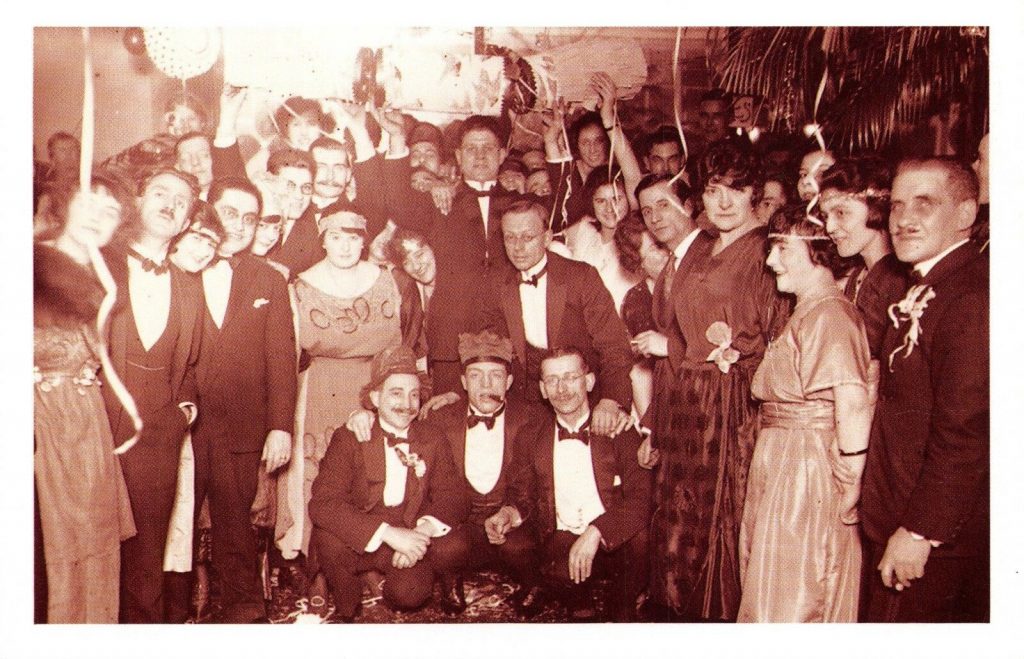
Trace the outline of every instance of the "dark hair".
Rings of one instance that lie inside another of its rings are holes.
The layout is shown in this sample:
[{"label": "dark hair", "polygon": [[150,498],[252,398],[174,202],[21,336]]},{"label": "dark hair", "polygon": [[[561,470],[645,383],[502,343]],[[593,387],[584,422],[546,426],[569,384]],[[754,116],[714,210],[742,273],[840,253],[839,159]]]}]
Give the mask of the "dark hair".
[{"label": "dark hair", "polygon": [[478,115],[472,115],[463,121],[459,129],[458,138],[458,142],[461,148],[462,141],[469,132],[477,130],[484,130],[493,134],[501,147],[504,148],[506,138],[499,122],[497,118],[488,116]]},{"label": "dark hair", "polygon": [[204,104],[199,98],[192,94],[179,93],[169,97],[164,106],[164,112],[171,112],[179,105],[187,107],[193,111],[197,116],[202,126],[206,125],[208,119],[206,109]]},{"label": "dark hair", "polygon": [[285,167],[293,167],[310,171],[312,179],[315,179],[316,173],[316,164],[312,157],[308,152],[290,148],[286,148],[275,152],[270,155],[267,162],[267,171],[276,175]]},{"label": "dark hair", "polygon": [[[626,193],[626,186],[617,166],[613,166],[611,176],[605,166],[591,172],[581,191],[581,195],[587,202],[591,217],[596,218],[596,210],[593,203],[593,199],[601,187],[608,185],[613,185],[622,186],[623,192]],[[595,228],[600,230],[600,223],[598,222]]]},{"label": "dark hair", "polygon": [[764,175],[760,160],[747,139],[724,138],[711,144],[700,163],[700,176],[703,184],[723,184],[738,191],[747,186],[752,186],[751,204],[756,207],[763,196],[764,188]]},{"label": "dark hair", "polygon": [[542,371],[544,362],[554,359],[569,356],[577,356],[582,364],[584,373],[589,373],[590,369],[589,365],[581,349],[574,346],[563,346],[546,350],[543,354],[540,361],[540,366]]},{"label": "dark hair", "polygon": [[287,127],[294,115],[302,116],[309,114],[313,115],[315,121],[320,127],[322,131],[330,133],[334,130],[335,124],[333,118],[323,112],[319,102],[299,96],[293,96],[284,101],[274,112],[274,119],[281,137],[287,138]]},{"label": "dark hair", "polygon": [[197,222],[204,228],[208,229],[216,234],[221,242],[225,239],[226,235],[223,225],[217,213],[212,204],[198,199],[193,205],[188,216],[188,222],[185,229],[173,238],[169,245],[168,253],[172,253],[177,245],[190,230],[192,225]]},{"label": "dark hair", "polygon": [[[113,173],[102,171],[92,172],[90,186],[93,192],[105,191],[121,205],[121,222],[116,230],[118,235],[123,233],[137,230],[139,220],[136,206],[128,185]],[[47,191],[50,201],[47,217],[48,229],[34,239],[38,240],[46,240],[58,237],[63,231],[67,222],[70,204],[80,190],[80,182],[77,178],[61,182],[55,182]]]},{"label": "dark hair", "polygon": [[[580,155],[578,146],[579,136],[583,129],[589,126],[596,127],[604,142],[606,151],[610,149],[610,142],[604,128],[603,121],[599,113],[594,111],[590,111],[584,113],[574,120],[570,126],[568,132],[570,153],[574,159],[579,159]],[[609,152],[606,157],[611,157]]]},{"label": "dark hair", "polygon": [[417,241],[422,244],[429,246],[429,244],[423,235],[415,231],[401,227],[396,229],[390,240],[385,245],[384,252],[389,261],[398,268],[403,268],[403,264],[408,255],[408,252],[403,243],[406,241]]},{"label": "dark hair", "polygon": [[910,170],[917,170],[933,168],[942,170],[946,173],[947,188],[955,201],[960,202],[971,200],[977,201],[979,194],[979,185],[976,173],[968,164],[957,158],[936,156],[925,158],[910,158],[902,160],[897,167],[894,179],[904,172]]},{"label": "dark hair", "polygon": [[532,198],[521,198],[509,205],[502,215],[502,221],[511,214],[523,214],[531,212],[537,216],[544,230],[548,229],[547,222],[547,218],[549,214],[545,207]]},{"label": "dark hair", "polygon": [[499,167],[499,174],[506,171],[511,171],[519,173],[525,177],[527,173],[524,164],[517,158],[509,156],[503,161]]},{"label": "dark hair", "polygon": [[309,148],[309,152],[311,156],[314,149],[337,150],[342,151],[346,154],[350,165],[354,162],[355,158],[354,150],[349,142],[342,143],[331,137],[321,135],[312,142]]},{"label": "dark hair", "polygon": [[227,176],[215,179],[211,184],[210,189],[207,195],[207,200],[211,206],[220,200],[226,190],[233,189],[250,194],[255,197],[257,204],[257,217],[262,216],[262,212],[263,206],[260,192],[256,185],[251,182],[248,178],[237,176]]},{"label": "dark hair", "polygon": [[193,200],[198,199],[201,190],[197,178],[192,174],[169,167],[161,167],[152,171],[144,178],[139,183],[137,188],[138,196],[144,195],[151,182],[156,178],[163,175],[171,175],[187,184],[192,192]]},{"label": "dark hair", "polygon": [[830,270],[834,276],[839,277],[848,269],[849,262],[841,257],[834,242],[830,239],[823,225],[816,224],[808,219],[806,204],[800,203],[785,206],[776,211],[769,220],[769,247],[782,239],[771,234],[794,235],[816,238],[806,241],[811,262],[816,265],[822,266]]},{"label": "dark hair", "polygon": [[672,143],[677,145],[680,150],[680,155],[682,155],[682,143],[676,128],[672,126],[661,126],[656,130],[645,138],[643,145],[643,156],[648,157],[655,145]]},{"label": "dark hair", "polygon": [[702,103],[706,101],[722,101],[727,104],[731,104],[732,96],[727,92],[720,88],[713,88],[703,93],[700,98],[699,103]]},{"label": "dark hair", "polygon": [[634,192],[638,201],[641,192],[658,184],[664,182],[668,183],[671,190],[683,205],[693,196],[691,188],[683,181],[681,176],[677,177],[667,173],[665,174],[647,174],[639,181]]},{"label": "dark hair", "polygon": [[890,192],[892,180],[892,171],[890,165],[882,159],[875,156],[845,158],[837,162],[823,173],[819,187],[822,193],[829,189],[848,194],[864,194],[862,200],[867,207],[868,212],[866,228],[884,232],[888,232],[888,219],[890,208]]},{"label": "dark hair", "polygon": [[631,211],[616,227],[613,237],[620,265],[628,272],[635,274],[640,272],[642,267],[642,259],[640,253],[643,234],[648,231],[643,220],[636,211]]}]

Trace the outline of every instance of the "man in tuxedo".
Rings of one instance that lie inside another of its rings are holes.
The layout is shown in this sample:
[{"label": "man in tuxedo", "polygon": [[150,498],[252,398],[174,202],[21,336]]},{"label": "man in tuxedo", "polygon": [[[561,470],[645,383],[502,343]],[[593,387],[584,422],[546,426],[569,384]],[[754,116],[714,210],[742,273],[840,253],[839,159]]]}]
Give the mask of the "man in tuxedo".
[{"label": "man in tuxedo", "polygon": [[296,359],[294,330],[286,283],[275,269],[248,252],[261,211],[259,191],[247,178],[214,179],[209,197],[227,233],[218,250],[219,260],[201,273],[206,309],[203,325],[204,350],[197,367],[198,396],[203,411],[192,433],[196,468],[196,504],[209,496],[214,566],[221,579],[222,622],[241,623],[266,620],[250,511],[256,494],[259,469],[274,471],[289,461],[296,400]]},{"label": "man in tuxedo", "polygon": [[593,429],[588,393],[594,388],[596,380],[579,349],[571,348],[550,350],[541,362],[540,390],[556,413],[535,417],[519,436],[529,439],[530,485],[535,493],[516,492],[514,499],[524,503],[535,500],[533,508],[502,508],[502,527],[511,519],[530,519],[532,515],[542,543],[542,573],[559,587],[568,600],[574,619],[592,619],[590,577],[596,572],[612,569],[615,573],[610,608],[615,621],[635,621],[637,600],[647,582],[648,525],[650,520],[651,474],[638,466],[636,454],[641,438],[631,427],[614,438]]},{"label": "man in tuxedo", "polygon": [[[469,543],[465,548],[465,569],[475,569],[486,563],[498,563],[508,568],[520,587],[512,602],[521,614],[528,617],[536,614],[542,604],[537,577],[538,565],[536,540],[533,528],[522,526],[522,519],[515,516],[516,508],[526,510],[533,498],[529,486],[528,453],[518,434],[529,418],[529,408],[518,401],[506,401],[506,393],[512,384],[511,366],[513,350],[510,340],[486,331],[477,334],[462,333],[459,338],[459,354],[465,369],[461,380],[469,400],[442,408],[430,418],[444,429],[461,485],[470,502],[469,516],[464,522]],[[456,585],[456,600],[465,605],[460,578]],[[523,499],[515,501],[510,497],[514,489]]]},{"label": "man in tuxedo", "polygon": [[[120,621],[128,623],[153,623],[165,621],[163,574],[164,551],[176,490],[179,456],[184,436],[197,413],[195,368],[200,354],[202,323],[202,293],[198,281],[167,263],[167,249],[172,239],[185,228],[189,211],[199,192],[198,184],[194,176],[171,169],[158,170],[142,183],[137,201],[139,224],[136,236],[125,236],[126,253],[109,249],[107,261],[118,288],[118,298],[110,318],[108,343],[113,368],[133,398],[144,425],[137,444],[120,457],[138,534],[122,543]],[[110,385],[101,388],[116,446],[135,435],[134,423]]]},{"label": "man in tuxedo", "polygon": [[419,607],[431,597],[435,574],[440,574],[444,590],[449,590],[457,567],[446,563],[444,558],[458,552],[445,551],[445,543],[466,541],[453,534],[451,525],[467,516],[468,504],[451,459],[449,447],[440,429],[415,420],[420,407],[421,383],[412,349],[402,346],[378,354],[373,360],[370,381],[363,390],[364,406],[377,408],[377,417],[368,442],[359,442],[353,432],[341,427],[334,434],[312,488],[309,512],[314,526],[310,542],[333,596],[337,614],[348,621],[354,618],[363,593],[358,575],[373,570],[385,573],[383,596],[393,607],[405,609]]},{"label": "man in tuxedo", "polygon": [[530,200],[522,200],[509,207],[502,217],[501,229],[508,258],[514,269],[495,273],[490,292],[484,299],[479,320],[481,326],[511,338],[517,359],[513,367],[514,380],[521,384],[512,391],[531,402],[540,402],[539,392],[531,385],[539,379],[541,358],[546,349],[573,347],[579,350],[600,384],[594,396],[593,424],[597,432],[614,436],[626,426],[632,401],[632,389],[629,374],[633,361],[627,330],[615,310],[611,296],[593,266],[567,259],[546,250],[552,239],[544,207]]},{"label": "man in tuxedo", "polygon": [[[881,573],[870,581],[867,619],[876,622],[987,622],[989,607],[989,439],[988,260],[969,236],[977,211],[978,184],[974,173],[964,164],[942,158],[902,161],[893,180],[889,226],[898,259],[913,265],[914,281],[905,298],[890,309],[899,326],[889,327],[883,343],[880,388],[864,475],[861,517],[867,540],[866,557]],[[845,455],[840,460],[864,459]]]}]

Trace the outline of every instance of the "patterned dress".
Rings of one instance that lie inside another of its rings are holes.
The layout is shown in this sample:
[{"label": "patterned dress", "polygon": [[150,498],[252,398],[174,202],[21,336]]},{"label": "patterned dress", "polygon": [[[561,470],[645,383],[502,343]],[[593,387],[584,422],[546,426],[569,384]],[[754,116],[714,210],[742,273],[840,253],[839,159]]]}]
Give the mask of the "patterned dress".
[{"label": "patterned dress", "polygon": [[856,622],[860,581],[861,555],[857,525],[845,525],[840,521],[842,489],[831,468],[837,441],[833,387],[850,383],[867,388],[870,353],[863,322],[855,306],[837,293],[798,304],[784,331],[768,348],[751,384],[754,396],[764,402],[761,408],[762,422],[750,470],[741,534],[740,563],[744,589],[738,620],[752,622]]},{"label": "patterned dress", "polygon": [[[735,620],[740,600],[739,537],[748,468],[756,437],[757,405],[750,395],[751,378],[776,327],[780,327],[788,314],[788,302],[777,294],[773,275],[765,268],[767,234],[763,226],[743,235],[719,253],[712,255],[715,239],[703,233],[692,245],[686,259],[686,275],[672,288],[676,320],[685,343],[685,357],[670,386],[655,386],[652,420],[652,445],[661,452],[656,477],[652,526],[651,596],[686,619]],[[708,361],[714,352],[723,359]]]}]

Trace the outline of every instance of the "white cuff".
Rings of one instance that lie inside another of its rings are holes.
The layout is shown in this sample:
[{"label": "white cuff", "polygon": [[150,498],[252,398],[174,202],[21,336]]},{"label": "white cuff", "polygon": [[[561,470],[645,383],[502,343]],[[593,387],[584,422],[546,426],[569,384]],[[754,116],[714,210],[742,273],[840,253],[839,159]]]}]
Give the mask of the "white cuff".
[{"label": "white cuff", "polygon": [[213,146],[219,148],[225,148],[233,146],[237,141],[235,133],[227,133],[223,134],[218,131],[213,141]]},{"label": "white cuff", "polygon": [[573,159],[571,154],[565,154],[556,159],[545,158],[547,163],[556,164],[571,162]]},{"label": "white cuff", "polygon": [[920,541],[923,540],[928,540],[932,547],[935,548],[939,547],[942,543],[939,541],[933,540],[929,540],[922,535],[912,531],[908,531],[912,538],[912,539]]},{"label": "white cuff", "polygon": [[185,412],[187,416],[187,422],[190,427],[193,424],[198,414],[198,409],[194,402],[189,401],[185,401],[179,404],[179,408]]},{"label": "white cuff", "polygon": [[523,521],[521,514],[515,506],[508,505],[503,507],[511,510],[513,515],[512,524],[511,524],[513,528],[517,528],[522,525]]},{"label": "white cuff", "polygon": [[364,548],[364,551],[368,553],[372,553],[378,550],[381,546],[383,542],[383,535],[390,526],[386,523],[382,523],[380,525],[367,544]]},{"label": "white cuff", "polygon": [[441,537],[446,535],[451,531],[451,527],[445,524],[436,518],[430,515],[421,516],[417,521],[417,525],[425,521],[431,522],[435,526],[435,531],[431,537]]}]

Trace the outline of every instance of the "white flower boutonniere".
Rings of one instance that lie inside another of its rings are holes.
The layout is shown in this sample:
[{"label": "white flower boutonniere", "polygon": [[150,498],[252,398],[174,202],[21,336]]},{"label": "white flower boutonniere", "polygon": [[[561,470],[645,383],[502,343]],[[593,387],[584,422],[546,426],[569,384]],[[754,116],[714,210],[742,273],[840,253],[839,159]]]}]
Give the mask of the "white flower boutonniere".
[{"label": "white flower boutonniere", "polygon": [[722,321],[716,321],[709,326],[706,332],[706,337],[709,342],[717,346],[707,357],[705,361],[714,362],[722,373],[728,373],[732,364],[736,363],[739,359],[740,353],[731,347],[732,335],[731,329],[728,324]]},{"label": "white flower boutonniere", "polygon": [[904,358],[908,357],[919,342],[921,330],[920,325],[920,320],[930,300],[936,297],[935,291],[928,285],[919,284],[911,287],[904,298],[900,301],[889,306],[888,314],[894,325],[898,329],[902,322],[909,320],[910,324],[901,344],[890,353],[888,361],[890,373],[893,369],[893,361],[896,355],[902,350],[904,351]]},{"label": "white flower boutonniere", "polygon": [[254,301],[253,306],[254,309],[258,309],[263,306],[270,303],[270,300],[265,298],[259,298]]},{"label": "white flower boutonniere", "polygon": [[394,448],[400,460],[404,466],[413,468],[416,477],[421,479],[425,475],[426,467],[425,461],[415,453],[406,453],[396,445]]}]

